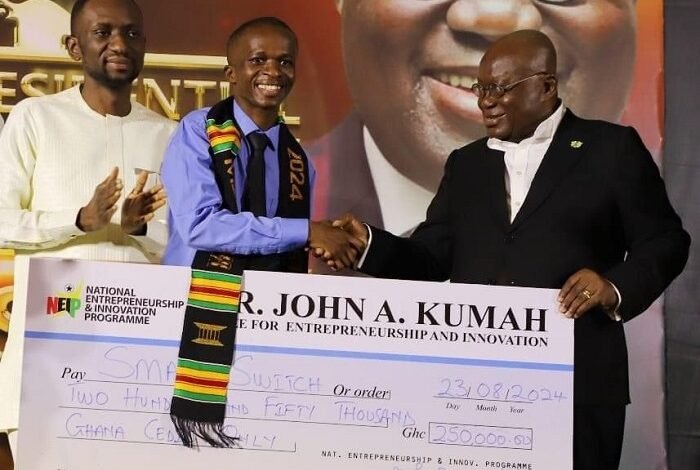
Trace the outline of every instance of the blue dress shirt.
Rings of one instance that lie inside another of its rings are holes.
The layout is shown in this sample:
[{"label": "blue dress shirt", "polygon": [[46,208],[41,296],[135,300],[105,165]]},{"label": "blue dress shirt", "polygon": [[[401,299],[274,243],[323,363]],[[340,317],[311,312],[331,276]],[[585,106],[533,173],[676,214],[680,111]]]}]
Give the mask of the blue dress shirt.
[{"label": "blue dress shirt", "polygon": [[[196,250],[217,251],[238,254],[271,254],[289,251],[305,245],[308,239],[309,220],[274,217],[278,206],[279,186],[278,148],[279,142],[279,124],[264,132],[271,142],[264,154],[267,217],[256,217],[250,212],[233,213],[221,207],[222,197],[216,184],[206,131],[206,118],[209,108],[204,108],[192,112],[183,118],[166,151],[161,172],[161,176],[168,198],[168,216],[169,238],[162,260],[163,264],[191,266]],[[252,151],[246,138],[234,163],[237,205],[240,209],[245,186],[248,157]],[[262,132],[234,101],[234,116],[245,136],[256,131]],[[315,170],[309,160],[310,185],[312,189],[315,179]]]}]

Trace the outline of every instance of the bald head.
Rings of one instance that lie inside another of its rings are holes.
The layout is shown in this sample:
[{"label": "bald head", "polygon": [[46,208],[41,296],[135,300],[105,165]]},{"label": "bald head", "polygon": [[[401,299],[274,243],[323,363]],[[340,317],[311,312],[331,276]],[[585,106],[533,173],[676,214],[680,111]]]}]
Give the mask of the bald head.
[{"label": "bald head", "polygon": [[507,35],[494,42],[487,50],[482,59],[482,63],[486,61],[492,62],[502,60],[509,60],[519,68],[516,72],[529,73],[546,72],[555,76],[557,67],[557,58],[556,51],[552,42],[544,33],[534,30],[520,30]]}]

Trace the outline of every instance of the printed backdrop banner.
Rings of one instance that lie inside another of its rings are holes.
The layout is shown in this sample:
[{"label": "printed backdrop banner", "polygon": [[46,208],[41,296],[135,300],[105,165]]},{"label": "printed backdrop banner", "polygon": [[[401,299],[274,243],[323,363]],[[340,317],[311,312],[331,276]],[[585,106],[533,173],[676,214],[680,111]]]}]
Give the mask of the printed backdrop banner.
[{"label": "printed backdrop banner", "polygon": [[[284,20],[298,33],[300,46],[295,87],[282,111],[318,169],[313,213],[317,217],[336,217],[349,210],[368,222],[398,233],[407,233],[420,221],[439,180],[447,153],[484,135],[475,98],[468,89],[475,79],[477,64],[494,31],[509,32],[508,24],[541,29],[553,39],[559,55],[559,88],[565,103],[579,115],[617,121],[636,127],[660,165],[663,117],[663,4],[662,0],[599,2],[527,2],[490,12],[484,0],[469,2],[418,2],[407,0],[357,0],[342,2],[327,0],[287,0],[280,2],[209,0],[204,3],[181,0],[152,0],[139,2],[145,17],[148,52],[144,71],[134,84],[134,96],[151,109],[177,120],[196,107],[213,104],[230,92],[223,76],[226,39],[234,27],[255,16],[274,15]],[[70,61],[60,41],[69,31],[69,12],[75,0],[0,0],[0,10],[10,13],[0,19],[0,111],[5,118],[14,104],[26,97],[58,92],[82,81],[80,65]],[[632,403],[628,410],[622,469],[665,468],[663,389],[663,327],[660,302],[655,304],[648,312],[626,326],[629,347]],[[459,8],[470,8],[470,15],[460,14]]]}]

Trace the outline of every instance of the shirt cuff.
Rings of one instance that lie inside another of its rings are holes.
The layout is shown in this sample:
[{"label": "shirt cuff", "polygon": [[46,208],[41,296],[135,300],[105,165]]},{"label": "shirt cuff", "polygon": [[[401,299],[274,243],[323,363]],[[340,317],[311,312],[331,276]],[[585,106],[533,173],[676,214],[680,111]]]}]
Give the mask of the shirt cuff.
[{"label": "shirt cuff", "polygon": [[143,249],[150,255],[159,258],[161,257],[168,239],[167,225],[166,225],[165,221],[157,220],[153,220],[145,224],[140,233],[128,235]]},{"label": "shirt cuff", "polygon": [[283,218],[281,246],[283,250],[298,248],[307,244],[309,236],[309,219],[299,219]]},{"label": "shirt cuff", "polygon": [[617,287],[611,282],[607,281],[613,288],[616,294],[617,302],[614,309],[610,311],[606,311],[607,315],[613,320],[617,322],[621,321],[622,317],[619,311],[620,306],[622,301],[621,295]]},{"label": "shirt cuff", "polygon": [[79,227],[78,224],[80,209],[77,212],[72,209],[54,212],[49,215],[47,214],[50,221],[50,224],[56,227],[64,227],[61,231],[66,237],[73,238],[87,233]]},{"label": "shirt cuff", "polygon": [[367,228],[368,234],[368,238],[366,246],[357,264],[357,268],[358,270],[362,268],[364,262],[370,247],[372,240],[372,231],[370,226],[366,224],[362,224]]},{"label": "shirt cuff", "polygon": [[149,224],[145,223],[141,226],[140,226],[138,230],[134,233],[129,234],[129,235],[137,237],[143,237],[147,235],[148,229],[147,230],[148,225]]}]

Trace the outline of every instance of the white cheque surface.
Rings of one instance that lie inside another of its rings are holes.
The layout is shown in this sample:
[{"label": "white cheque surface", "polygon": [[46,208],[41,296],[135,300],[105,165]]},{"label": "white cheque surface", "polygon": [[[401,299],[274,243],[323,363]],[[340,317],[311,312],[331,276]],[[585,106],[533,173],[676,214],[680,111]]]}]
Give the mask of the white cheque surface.
[{"label": "white cheque surface", "polygon": [[240,449],[182,448],[168,416],[189,274],[186,268],[31,259],[18,459],[19,470],[172,469],[206,468],[213,469],[451,469],[470,468],[564,470],[572,467],[573,351],[573,323],[556,312],[556,291],[550,290],[255,272],[246,273],[237,337],[236,353],[228,391],[226,431],[240,437]]}]

